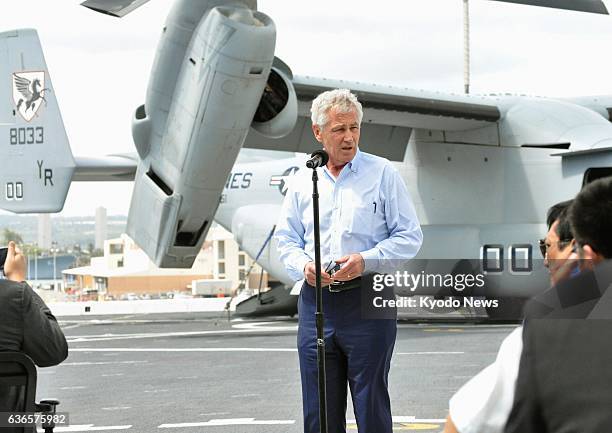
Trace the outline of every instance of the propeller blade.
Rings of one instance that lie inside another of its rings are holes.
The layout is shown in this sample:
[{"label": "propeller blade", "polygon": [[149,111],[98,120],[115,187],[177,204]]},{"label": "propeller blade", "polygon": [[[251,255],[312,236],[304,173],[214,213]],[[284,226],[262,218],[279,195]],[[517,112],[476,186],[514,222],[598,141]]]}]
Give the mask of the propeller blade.
[{"label": "propeller blade", "polygon": [[594,13],[603,14],[609,14],[605,4],[600,0],[494,0],[510,3],[523,4],[527,5],[547,7],[552,8]]},{"label": "propeller blade", "polygon": [[122,17],[133,11],[149,1],[150,0],[86,0],[80,4],[95,11],[117,17]]}]

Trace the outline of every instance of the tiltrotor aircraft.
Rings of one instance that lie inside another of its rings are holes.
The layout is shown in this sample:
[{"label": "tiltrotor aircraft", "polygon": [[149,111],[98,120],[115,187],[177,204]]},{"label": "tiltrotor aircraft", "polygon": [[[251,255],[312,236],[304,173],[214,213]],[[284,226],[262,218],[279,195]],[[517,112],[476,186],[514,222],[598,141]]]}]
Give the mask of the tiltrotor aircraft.
[{"label": "tiltrotor aircraft", "polygon": [[[39,39],[35,30],[19,30],[0,32],[0,138],[0,208],[17,213],[60,212],[72,181],[135,181],[126,231],[159,267],[191,267],[214,220],[233,232],[242,249],[253,255],[270,274],[288,286],[292,285],[277,257],[274,242],[265,243],[275,223],[288,177],[304,164],[306,154],[320,147],[310,132],[309,103],[319,92],[336,87],[351,88],[365,107],[359,148],[395,161],[412,195],[425,236],[419,259],[443,259],[448,272],[479,262],[478,267],[492,278],[483,295],[525,298],[546,287],[546,274],[538,257],[537,241],[544,233],[543,219],[549,205],[574,196],[586,182],[612,173],[612,96],[559,99],[521,96],[454,95],[294,76],[289,66],[275,56],[275,25],[271,18],[257,9],[256,0],[176,0],[163,28],[144,103],[135,109],[131,126],[137,154],[92,158],[73,157]],[[602,13],[608,13],[601,1],[501,0],[510,2]],[[120,17],[142,5],[147,0],[89,0],[84,6]],[[242,148],[289,151],[300,155],[234,165]],[[466,295],[454,288],[432,287],[428,295]]]}]

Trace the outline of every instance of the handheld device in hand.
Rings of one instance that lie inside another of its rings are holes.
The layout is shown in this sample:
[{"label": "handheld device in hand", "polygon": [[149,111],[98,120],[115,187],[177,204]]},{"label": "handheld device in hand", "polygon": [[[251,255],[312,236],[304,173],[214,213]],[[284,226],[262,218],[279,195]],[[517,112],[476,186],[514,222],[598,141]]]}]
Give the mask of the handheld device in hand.
[{"label": "handheld device in hand", "polygon": [[331,261],[330,263],[325,270],[325,272],[332,276],[338,271],[340,270],[341,266],[334,261]]},{"label": "handheld device in hand", "polygon": [[1,248],[0,249],[0,272],[3,272],[4,270],[4,266],[7,256],[8,251],[8,247],[3,247]]},{"label": "handheld device in hand", "polygon": [[[325,270],[325,272],[329,274],[332,278],[335,273],[341,269],[341,265],[332,260]],[[342,284],[341,282],[337,281],[334,280],[331,284],[331,285],[335,285]]]}]

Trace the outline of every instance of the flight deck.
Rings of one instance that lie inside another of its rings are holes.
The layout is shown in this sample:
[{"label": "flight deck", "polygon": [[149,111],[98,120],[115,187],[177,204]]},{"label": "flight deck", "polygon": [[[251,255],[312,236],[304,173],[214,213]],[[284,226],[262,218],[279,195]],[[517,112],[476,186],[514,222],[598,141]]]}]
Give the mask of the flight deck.
[{"label": "flight deck", "polygon": [[[185,433],[203,432],[236,433],[297,433],[302,431],[301,391],[296,345],[297,319],[259,320],[228,319],[220,313],[183,313],[179,314],[161,314],[59,318],[69,343],[70,355],[64,363],[56,367],[39,369],[38,399],[52,397],[62,401],[57,411],[69,413],[70,427],[56,428],[56,432],[114,431],[132,433],[168,432]],[[390,376],[390,390],[395,431],[439,432],[447,413],[449,397],[466,381],[494,359],[502,339],[517,325],[472,323],[417,322],[406,320],[398,322],[398,332]],[[347,431],[357,431],[349,399]]]}]

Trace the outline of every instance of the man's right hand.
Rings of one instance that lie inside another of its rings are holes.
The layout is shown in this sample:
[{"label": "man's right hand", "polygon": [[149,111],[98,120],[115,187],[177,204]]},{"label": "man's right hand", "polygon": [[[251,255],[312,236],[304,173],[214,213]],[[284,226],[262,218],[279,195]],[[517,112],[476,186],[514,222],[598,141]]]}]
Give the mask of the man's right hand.
[{"label": "man's right hand", "polygon": [[7,279],[18,282],[26,281],[26,260],[24,255],[16,247],[15,241],[9,242],[7,256],[4,267],[4,273]]},{"label": "man's right hand", "polygon": [[[311,286],[316,287],[316,268],[314,262],[308,262],[304,268],[304,275],[306,280]],[[321,270],[321,282],[322,286],[328,286],[334,281],[329,274],[325,272],[323,268]]]}]

